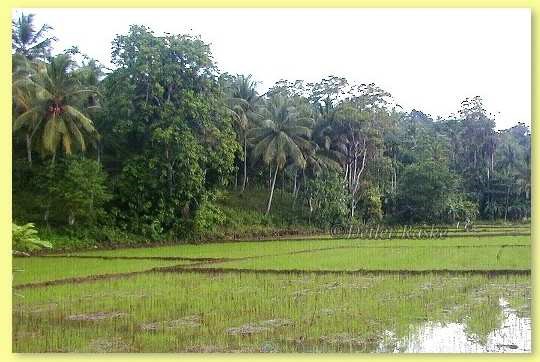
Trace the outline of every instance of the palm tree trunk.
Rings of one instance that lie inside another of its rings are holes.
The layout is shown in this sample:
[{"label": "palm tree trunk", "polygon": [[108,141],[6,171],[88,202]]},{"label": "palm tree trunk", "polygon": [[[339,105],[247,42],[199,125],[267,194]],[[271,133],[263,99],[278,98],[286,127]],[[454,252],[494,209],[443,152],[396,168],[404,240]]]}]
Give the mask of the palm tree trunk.
[{"label": "palm tree trunk", "polygon": [[295,209],[297,196],[297,170],[295,170],[294,178],[293,193],[293,209]]},{"label": "palm tree trunk", "polygon": [[278,171],[278,164],[276,164],[276,167],[272,182],[271,187],[270,195],[267,206],[266,215],[268,215],[270,211],[271,207],[274,190],[276,178]]},{"label": "palm tree trunk", "polygon": [[167,162],[168,172],[167,178],[168,180],[168,185],[169,197],[172,197],[173,193],[173,167],[172,163],[170,159],[170,154],[168,146],[167,146],[165,150],[165,154]]},{"label": "palm tree trunk", "polygon": [[30,134],[26,134],[26,138],[27,156],[30,167],[32,165],[32,161],[31,144],[31,136]]},{"label": "palm tree trunk", "polygon": [[295,170],[294,179],[293,194],[296,199],[297,185],[297,170]]},{"label": "palm tree trunk", "polygon": [[50,208],[50,202],[49,202],[46,207],[44,212],[44,216],[43,217],[44,221],[48,227],[48,223]]},{"label": "palm tree trunk", "polygon": [[243,179],[242,190],[240,191],[244,192],[246,186],[247,176],[247,137],[244,136],[244,157],[243,164],[244,162],[243,168],[244,166],[243,173]]},{"label": "palm tree trunk", "polygon": [[507,220],[508,209],[509,195],[510,187],[509,185],[507,186],[506,201],[504,219],[506,223]]},{"label": "palm tree trunk", "polygon": [[73,212],[74,211],[70,211],[68,218],[68,223],[70,226],[74,225],[75,221],[75,216]]}]

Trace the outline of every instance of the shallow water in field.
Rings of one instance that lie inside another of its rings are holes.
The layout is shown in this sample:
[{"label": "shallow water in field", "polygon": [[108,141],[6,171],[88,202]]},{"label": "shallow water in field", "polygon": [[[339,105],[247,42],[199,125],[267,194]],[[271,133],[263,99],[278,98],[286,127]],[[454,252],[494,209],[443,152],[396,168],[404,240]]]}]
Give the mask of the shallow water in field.
[{"label": "shallow water in field", "polygon": [[399,340],[395,338],[393,332],[387,331],[383,341],[378,347],[376,352],[413,353],[466,353],[509,352],[526,353],[531,352],[531,319],[527,317],[521,317],[512,309],[504,298],[499,298],[499,304],[502,309],[504,319],[500,327],[488,334],[487,338],[482,342],[467,332],[467,325],[463,323],[455,323],[427,322],[407,337]]}]

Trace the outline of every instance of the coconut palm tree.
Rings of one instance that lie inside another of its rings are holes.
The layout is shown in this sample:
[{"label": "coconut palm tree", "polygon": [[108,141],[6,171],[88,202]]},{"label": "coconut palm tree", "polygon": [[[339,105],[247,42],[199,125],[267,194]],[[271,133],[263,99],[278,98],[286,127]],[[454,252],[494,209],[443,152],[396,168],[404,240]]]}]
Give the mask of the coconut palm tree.
[{"label": "coconut palm tree", "polygon": [[236,124],[238,135],[243,146],[243,170],[242,193],[245,189],[247,180],[247,149],[248,143],[247,136],[247,132],[252,126],[254,121],[255,121],[260,117],[256,111],[260,98],[257,94],[256,89],[256,82],[252,79],[252,75],[237,75],[234,79],[231,85],[231,96],[229,100],[229,109],[230,109]]},{"label": "coconut palm tree", "polygon": [[46,24],[36,31],[34,25],[34,14],[25,15],[24,12],[16,21],[12,21],[12,48],[15,53],[23,55],[31,60],[38,59],[46,59],[50,56],[51,46],[54,41],[57,39],[47,34],[53,28]]},{"label": "coconut palm tree", "polygon": [[286,98],[280,96],[276,96],[268,101],[266,107],[261,110],[261,114],[264,118],[260,125],[248,131],[248,138],[252,141],[255,146],[252,154],[255,159],[261,159],[266,164],[270,166],[270,170],[274,169],[266,212],[268,216],[271,208],[277,173],[286,166],[288,162],[296,165],[302,169],[306,166],[306,160],[301,150],[308,147],[311,134],[311,120],[302,117]]},{"label": "coconut palm tree", "polygon": [[[36,69],[36,64],[31,62],[24,56],[20,54],[14,54],[12,57],[12,97],[13,101],[12,105],[13,115],[16,117],[28,111],[32,108],[32,101],[36,98],[35,89],[36,89],[31,81],[31,76],[35,75]],[[27,154],[27,158],[30,165],[32,164],[32,146],[31,137],[32,131],[38,120],[34,117],[30,117],[23,126],[25,135]]]},{"label": "coconut palm tree", "polygon": [[86,139],[95,139],[99,137],[92,122],[80,109],[88,94],[96,94],[97,90],[93,87],[84,87],[71,70],[74,62],[66,55],[60,55],[51,59],[50,63],[38,69],[34,75],[27,79],[19,81],[18,86],[26,88],[31,97],[26,110],[15,119],[13,126],[14,131],[21,129],[31,130],[30,137],[30,143],[36,136],[42,155],[52,155],[54,160],[58,147],[61,143],[65,153],[70,155],[73,151],[73,146],[77,146],[81,151],[86,151]]}]

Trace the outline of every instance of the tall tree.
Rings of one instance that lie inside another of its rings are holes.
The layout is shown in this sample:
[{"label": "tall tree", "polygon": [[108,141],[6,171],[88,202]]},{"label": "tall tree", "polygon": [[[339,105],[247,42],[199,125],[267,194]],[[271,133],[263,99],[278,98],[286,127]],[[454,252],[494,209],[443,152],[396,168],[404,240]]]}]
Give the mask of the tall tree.
[{"label": "tall tree", "polygon": [[256,91],[256,87],[257,83],[253,80],[252,75],[239,75],[233,78],[230,88],[230,97],[229,102],[235,121],[237,133],[239,136],[243,150],[242,154],[243,168],[243,178],[241,191],[244,192],[247,180],[247,163],[248,145],[247,132],[258,119],[257,109],[260,98]]},{"label": "tall tree", "polygon": [[39,149],[43,155],[52,155],[54,160],[60,143],[64,151],[68,155],[72,153],[75,147],[84,152],[88,140],[99,137],[91,119],[86,115],[81,107],[85,95],[97,93],[95,87],[83,87],[78,78],[73,75],[73,63],[68,55],[59,55],[51,59],[51,62],[39,68],[35,75],[21,83],[31,91],[33,95],[27,109],[15,119],[13,127],[15,132],[21,129],[31,130],[30,137],[30,143],[35,135],[38,139]]},{"label": "tall tree", "polygon": [[31,60],[38,59],[45,60],[50,56],[52,43],[57,39],[47,33],[53,28],[46,24],[42,25],[37,31],[34,24],[34,14],[25,15],[23,12],[16,21],[12,21],[12,50],[16,53],[20,54]]},{"label": "tall tree", "polygon": [[[199,38],[187,35],[156,36],[151,30],[143,26],[132,26],[127,34],[118,35],[113,42],[113,59],[116,69],[103,80],[104,97],[99,122],[115,136],[104,139],[103,147],[110,153],[103,165],[119,179],[116,198],[111,201],[120,211],[119,218],[128,224],[132,230],[153,237],[158,237],[163,232],[175,232],[179,235],[187,233],[199,208],[211,197],[216,188],[223,186],[233,169],[235,156],[239,149],[232,125],[232,120],[226,109],[226,99],[218,81],[218,73],[208,45]],[[134,193],[133,187],[140,191]]]},{"label": "tall tree", "polygon": [[[35,75],[37,66],[36,64],[30,61],[24,56],[20,54],[14,54],[12,57],[12,108],[14,119],[33,108],[33,102],[37,99],[36,88],[31,81],[31,76]],[[27,160],[29,165],[32,165],[32,132],[38,120],[36,114],[34,117],[30,117],[22,128],[24,128],[24,132],[26,147]]]},{"label": "tall tree", "polygon": [[261,112],[264,118],[260,125],[250,130],[248,136],[255,145],[253,152],[254,159],[261,159],[265,164],[269,165],[273,173],[269,197],[266,210],[266,214],[270,213],[277,174],[279,170],[283,169],[289,162],[296,165],[301,168],[305,167],[306,161],[302,151],[302,147],[307,147],[311,133],[310,127],[312,120],[300,117],[297,111],[290,103],[287,99],[282,96],[275,96],[268,101],[265,108]]}]

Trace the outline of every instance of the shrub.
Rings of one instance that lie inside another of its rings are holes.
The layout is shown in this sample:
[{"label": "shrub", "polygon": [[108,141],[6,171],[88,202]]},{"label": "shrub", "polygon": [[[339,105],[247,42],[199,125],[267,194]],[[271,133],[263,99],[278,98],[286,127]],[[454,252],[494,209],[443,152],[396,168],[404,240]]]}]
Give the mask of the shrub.
[{"label": "shrub", "polygon": [[316,226],[323,228],[328,227],[333,223],[341,223],[347,218],[348,212],[349,197],[343,179],[335,172],[325,172],[320,176],[307,181],[302,192],[302,198],[309,208],[311,220]]},{"label": "shrub", "polygon": [[193,225],[194,229],[194,233],[198,235],[203,235],[207,233],[211,233],[216,227],[224,224],[226,220],[225,214],[223,212],[219,207],[212,203],[206,200],[196,212],[194,219]]},{"label": "shrub", "polygon": [[67,163],[64,175],[55,185],[58,188],[56,194],[59,199],[60,206],[64,208],[68,214],[68,222],[70,225],[74,224],[76,219],[91,224],[95,224],[97,217],[103,213],[102,205],[112,197],[105,186],[106,175],[99,163],[93,160],[87,159],[71,159]]}]

